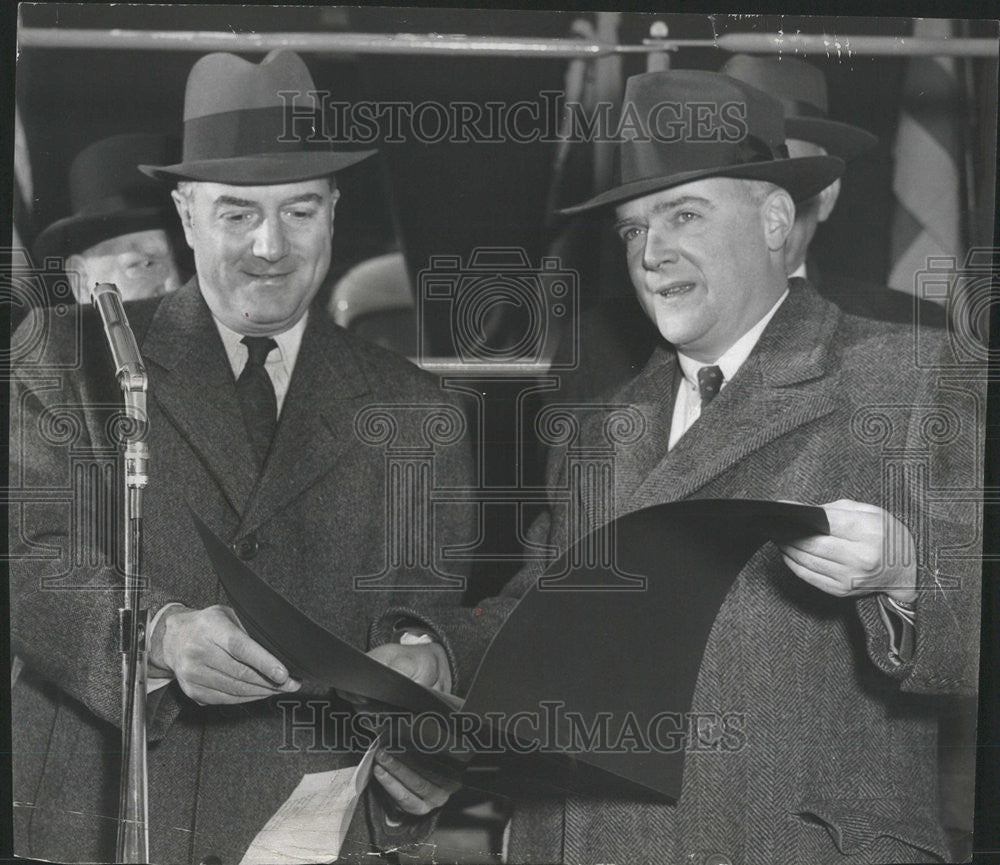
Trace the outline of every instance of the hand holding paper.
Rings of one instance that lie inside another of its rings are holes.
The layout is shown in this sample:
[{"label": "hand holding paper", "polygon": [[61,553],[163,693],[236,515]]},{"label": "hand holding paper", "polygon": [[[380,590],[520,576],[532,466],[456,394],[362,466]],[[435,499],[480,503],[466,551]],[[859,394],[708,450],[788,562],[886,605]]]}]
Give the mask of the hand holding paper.
[{"label": "hand holding paper", "polygon": [[358,766],[325,772],[306,774],[288,799],[261,830],[242,859],[240,865],[317,865],[337,860],[361,796],[370,778],[377,741],[367,751]]},{"label": "hand holding paper", "polygon": [[[813,535],[791,541],[780,546],[786,565],[799,577],[822,591],[837,597],[848,597],[883,591],[902,603],[912,602],[916,596],[916,574],[914,542],[909,530],[898,520],[880,507],[848,500],[839,500],[823,506],[828,518],[831,533]],[[893,549],[896,555],[887,555]]]},{"label": "hand holding paper", "polygon": [[[450,797],[460,786],[461,765],[451,763],[446,759],[434,759],[412,750],[394,756],[381,747],[376,753],[376,763],[373,774],[398,809],[413,815],[424,815],[444,805]],[[451,675],[446,656],[441,646],[431,643],[405,645],[396,643],[378,646],[367,654],[412,679],[419,684],[446,692],[451,689]]]},{"label": "hand holding paper", "polygon": [[219,605],[200,610],[190,610],[178,605],[164,613],[151,637],[149,662],[153,668],[168,671],[177,679],[183,691],[199,705],[242,703],[266,698],[278,693],[295,692],[300,684],[289,677],[288,669],[248,635],[231,608]]}]

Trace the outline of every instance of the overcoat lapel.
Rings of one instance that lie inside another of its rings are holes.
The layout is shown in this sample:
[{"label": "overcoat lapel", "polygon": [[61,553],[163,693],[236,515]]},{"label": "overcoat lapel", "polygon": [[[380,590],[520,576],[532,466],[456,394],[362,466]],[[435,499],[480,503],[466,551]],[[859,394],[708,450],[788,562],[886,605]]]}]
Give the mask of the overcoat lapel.
[{"label": "overcoat lapel", "polygon": [[353,353],[345,334],[326,319],[324,310],[315,309],[310,316],[270,452],[258,485],[245,512],[241,532],[251,530],[293,500],[320,477],[331,470],[347,445],[355,439],[354,417],[370,401],[370,386]]},{"label": "overcoat lapel", "polygon": [[658,396],[665,404],[652,412],[663,428],[649,431],[650,441],[634,449],[634,457],[625,457],[616,468],[616,477],[620,478],[617,499],[621,513],[691,496],[748,455],[805,424],[831,413],[837,406],[836,377],[828,372],[830,344],[840,314],[837,308],[820,298],[811,288],[797,280],[792,283],[790,293],[765,330],[752,355],[671,451],[667,451],[672,400],[663,398],[670,393],[674,367],[655,356],[643,372],[623,394],[639,403]]},{"label": "overcoat lapel", "polygon": [[150,396],[188,442],[214,479],[237,515],[243,513],[256,481],[257,471],[237,400],[234,377],[222,342],[195,278],[177,292],[165,297],[153,315],[141,349],[150,376]]}]

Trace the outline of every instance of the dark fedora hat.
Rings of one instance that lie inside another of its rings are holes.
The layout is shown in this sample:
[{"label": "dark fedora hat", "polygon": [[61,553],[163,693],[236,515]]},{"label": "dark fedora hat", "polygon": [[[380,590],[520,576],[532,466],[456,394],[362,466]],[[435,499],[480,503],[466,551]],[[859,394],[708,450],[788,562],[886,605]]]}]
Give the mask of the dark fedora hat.
[{"label": "dark fedora hat", "polygon": [[185,93],[183,155],[179,165],[140,165],[142,171],[155,178],[173,181],[181,179],[251,185],[288,183],[331,175],[374,154],[375,150],[334,151],[322,128],[322,106],[317,103],[314,82],[303,60],[293,51],[279,50],[269,52],[259,65],[228,53],[213,53],[200,58],[190,70]]},{"label": "dark fedora hat", "polygon": [[177,143],[166,136],[146,133],[120,135],[100,140],[88,146],[74,158],[69,171],[69,187],[72,215],[54,222],[39,235],[34,246],[35,256],[40,260],[48,256],[66,256],[80,252],[107,239],[128,233],[167,227],[176,217],[172,203],[161,186],[141,174],[136,167],[141,162],[176,159]]},{"label": "dark fedora hat", "polygon": [[718,73],[689,70],[650,72],[628,78],[626,85],[621,127],[630,133],[617,145],[614,187],[581,204],[561,210],[562,214],[573,214],[621,202],[697,180],[718,177],[769,181],[787,190],[796,202],[806,200],[834,181],[845,169],[842,159],[826,156],[789,159],[785,142],[783,110],[779,102],[758,89]]},{"label": "dark fedora hat", "polygon": [[877,136],[858,127],[828,119],[828,95],[826,79],[821,70],[799,59],[787,57],[756,57],[739,54],[730,58],[720,69],[721,73],[745,82],[777,98],[785,108],[785,128],[787,138],[800,139],[823,147],[830,154],[849,161],[877,144]]}]

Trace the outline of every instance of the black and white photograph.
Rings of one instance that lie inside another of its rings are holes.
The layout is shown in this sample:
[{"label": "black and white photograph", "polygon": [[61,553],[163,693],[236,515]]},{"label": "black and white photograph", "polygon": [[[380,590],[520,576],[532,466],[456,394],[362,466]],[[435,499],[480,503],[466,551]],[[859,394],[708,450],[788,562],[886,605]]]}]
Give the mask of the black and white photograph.
[{"label": "black and white photograph", "polygon": [[1,290],[10,330],[3,373],[8,393],[7,553],[10,689],[5,696],[2,861],[184,865],[880,865],[998,861],[1000,601],[1000,311],[996,206],[1000,21],[985,17],[896,17],[516,8],[23,2],[16,8],[6,172],[10,193]]}]

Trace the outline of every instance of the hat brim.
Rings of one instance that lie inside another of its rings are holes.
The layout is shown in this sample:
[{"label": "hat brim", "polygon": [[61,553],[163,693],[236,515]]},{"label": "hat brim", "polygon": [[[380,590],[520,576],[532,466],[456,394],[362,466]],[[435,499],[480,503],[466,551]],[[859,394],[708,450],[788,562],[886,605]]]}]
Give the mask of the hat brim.
[{"label": "hat brim", "polygon": [[878,138],[870,132],[848,124],[821,118],[797,117],[786,117],[785,126],[786,138],[800,139],[823,147],[830,155],[838,157],[847,162],[852,160],[864,152],[873,148],[878,144]]},{"label": "hat brim", "polygon": [[256,155],[187,162],[168,166],[139,165],[139,170],[152,178],[173,182],[181,179],[239,185],[263,185],[296,182],[328,176],[355,164],[375,154],[376,150],[342,152],[316,151]]},{"label": "hat brim", "polygon": [[787,190],[796,203],[807,200],[835,181],[843,172],[845,164],[842,159],[830,156],[819,156],[748,163],[739,165],[702,169],[633,181],[608,190],[582,203],[556,211],[562,215],[572,215],[620,203],[697,180],[720,177],[758,180],[771,182]]},{"label": "hat brim", "polygon": [[34,245],[35,260],[41,261],[48,257],[64,257],[81,252],[107,239],[131,233],[156,229],[170,230],[172,213],[169,207],[148,207],[119,211],[114,213],[88,216],[71,216],[58,220],[39,234]]}]

